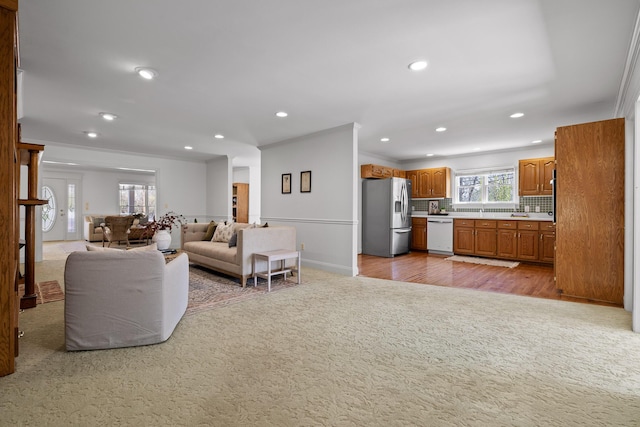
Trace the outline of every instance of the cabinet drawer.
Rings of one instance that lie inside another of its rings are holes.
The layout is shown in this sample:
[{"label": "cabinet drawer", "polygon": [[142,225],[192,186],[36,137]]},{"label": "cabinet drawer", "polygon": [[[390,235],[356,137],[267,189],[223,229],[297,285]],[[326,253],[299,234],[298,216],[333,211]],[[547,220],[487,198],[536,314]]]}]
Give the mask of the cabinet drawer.
[{"label": "cabinet drawer", "polygon": [[493,220],[475,220],[475,224],[474,224],[476,228],[494,228],[494,230],[497,226],[497,221]]},{"label": "cabinet drawer", "polygon": [[412,225],[419,225],[426,226],[427,222],[427,218],[419,217],[412,217]]},{"label": "cabinet drawer", "polygon": [[555,231],[556,227],[556,225],[552,222],[540,222],[539,225],[539,229],[542,231]]},{"label": "cabinet drawer", "polygon": [[519,221],[518,223],[518,227],[516,227],[520,230],[538,230],[538,221]]},{"label": "cabinet drawer", "polygon": [[517,227],[517,223],[516,221],[506,220],[504,221],[498,221],[498,223],[497,228],[502,229],[516,229]]},{"label": "cabinet drawer", "polygon": [[454,219],[454,226],[457,227],[474,227],[474,220],[470,219]]}]

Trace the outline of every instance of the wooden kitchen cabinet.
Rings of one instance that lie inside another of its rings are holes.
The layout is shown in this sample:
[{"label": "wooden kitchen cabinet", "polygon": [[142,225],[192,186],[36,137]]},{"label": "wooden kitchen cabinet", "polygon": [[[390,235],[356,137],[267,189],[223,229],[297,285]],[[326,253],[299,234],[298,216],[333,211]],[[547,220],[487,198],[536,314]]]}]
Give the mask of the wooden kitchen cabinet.
[{"label": "wooden kitchen cabinet", "polygon": [[540,223],[539,240],[539,261],[547,263],[553,263],[555,258],[555,244],[556,240],[555,231],[556,226],[552,223]]},{"label": "wooden kitchen cabinet", "polygon": [[361,167],[361,178],[375,178],[379,179],[395,177],[406,178],[406,172],[402,170],[390,167],[373,164],[362,164]]},{"label": "wooden kitchen cabinet", "polygon": [[412,179],[412,198],[446,198],[451,197],[451,168],[442,167],[438,168],[424,169],[407,172],[407,178]]},{"label": "wooden kitchen cabinet", "polygon": [[427,250],[427,218],[416,217],[412,217],[412,230],[411,249],[420,250]]},{"label": "wooden kitchen cabinet", "polygon": [[411,188],[411,195],[412,199],[417,198],[419,197],[418,176],[418,171],[416,170],[406,171],[406,178],[410,180],[412,185]]},{"label": "wooden kitchen cabinet", "polygon": [[497,255],[497,232],[496,234],[497,222],[494,220],[475,220],[475,254],[482,256],[493,257]]},{"label": "wooden kitchen cabinet", "polygon": [[538,243],[539,238],[538,225],[538,221],[519,221],[517,225],[518,230],[517,251],[517,259],[522,260],[537,261],[539,256]]},{"label": "wooden kitchen cabinet", "polygon": [[556,128],[555,152],[557,177],[556,190],[556,260],[555,265],[556,285],[565,295],[622,304],[624,292],[625,183],[625,120],[621,118]]},{"label": "wooden kitchen cabinet", "polygon": [[513,259],[517,258],[517,221],[509,220],[504,221],[498,221],[497,228],[498,226],[497,235],[497,257],[502,258]]},{"label": "wooden kitchen cabinet", "polygon": [[462,219],[454,219],[454,254],[464,254],[473,255],[475,252],[475,235],[474,220]]},{"label": "wooden kitchen cabinet", "polygon": [[546,157],[548,158],[525,159],[519,161],[519,196],[526,196],[552,195],[552,187],[551,182],[553,175],[553,171],[555,168],[555,157]]}]

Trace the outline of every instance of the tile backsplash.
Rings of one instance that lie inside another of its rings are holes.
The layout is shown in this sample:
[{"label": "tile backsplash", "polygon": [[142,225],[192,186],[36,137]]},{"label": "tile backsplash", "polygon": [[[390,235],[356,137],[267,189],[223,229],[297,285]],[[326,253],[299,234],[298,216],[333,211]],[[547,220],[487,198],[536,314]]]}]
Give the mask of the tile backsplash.
[{"label": "tile backsplash", "polygon": [[[530,197],[520,197],[519,205],[515,210],[515,212],[527,212],[526,205],[529,212],[536,212],[536,207],[538,206],[541,213],[553,211],[553,196],[532,196]],[[412,206],[415,211],[428,211],[429,200],[423,199],[412,200]],[[451,198],[438,199],[440,209],[445,209],[449,211],[453,211]],[[514,208],[483,208],[484,212],[514,212]],[[456,208],[455,212],[479,212],[481,208]]]}]

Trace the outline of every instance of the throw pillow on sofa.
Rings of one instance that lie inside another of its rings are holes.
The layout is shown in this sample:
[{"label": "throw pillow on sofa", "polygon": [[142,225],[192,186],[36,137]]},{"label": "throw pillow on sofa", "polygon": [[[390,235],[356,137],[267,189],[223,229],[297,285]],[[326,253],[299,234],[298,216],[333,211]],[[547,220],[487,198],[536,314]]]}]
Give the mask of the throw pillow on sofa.
[{"label": "throw pillow on sofa", "polygon": [[218,224],[212,237],[211,241],[216,242],[223,242],[228,243],[233,234],[234,230],[234,223],[228,224]]},{"label": "throw pillow on sofa", "polygon": [[205,241],[212,241],[213,236],[218,224],[214,221],[211,221],[208,227],[205,235],[202,240]]},{"label": "throw pillow on sofa", "polygon": [[236,247],[237,245],[237,232],[234,232],[231,237],[229,241],[228,247],[229,245],[230,249],[232,247]]}]

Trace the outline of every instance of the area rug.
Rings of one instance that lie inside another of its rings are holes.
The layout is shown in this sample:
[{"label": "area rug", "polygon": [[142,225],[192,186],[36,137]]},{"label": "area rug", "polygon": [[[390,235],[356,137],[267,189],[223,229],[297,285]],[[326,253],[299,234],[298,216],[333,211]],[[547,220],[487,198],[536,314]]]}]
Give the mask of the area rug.
[{"label": "area rug", "polygon": [[[60,285],[56,279],[52,281],[45,281],[37,283],[35,287],[36,297],[36,303],[41,304],[63,300],[64,298],[64,293]],[[24,295],[24,284],[19,284],[18,295],[20,297]]]},{"label": "area rug", "polygon": [[[185,315],[191,315],[203,311],[258,297],[268,293],[266,280],[262,279],[258,279],[258,285],[254,288],[252,279],[248,279],[245,288],[241,287],[239,279],[228,276],[215,273],[203,268],[194,265],[190,266],[189,285],[189,300],[187,310]],[[296,279],[289,276],[286,281],[280,275],[271,282],[271,293],[297,285],[296,284]]]},{"label": "area rug", "polygon": [[444,259],[445,260],[470,263],[486,265],[503,267],[514,268],[518,266],[519,262],[506,261],[493,259],[465,256],[455,255]]}]

